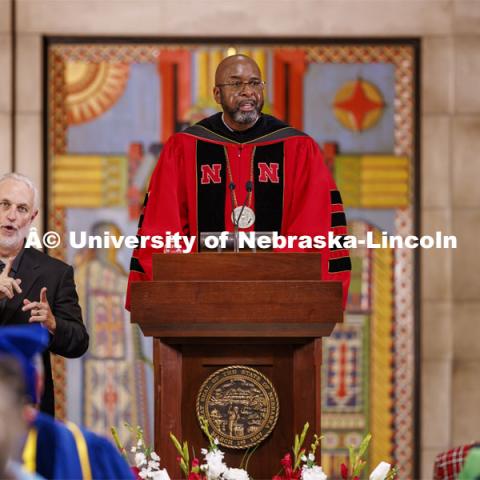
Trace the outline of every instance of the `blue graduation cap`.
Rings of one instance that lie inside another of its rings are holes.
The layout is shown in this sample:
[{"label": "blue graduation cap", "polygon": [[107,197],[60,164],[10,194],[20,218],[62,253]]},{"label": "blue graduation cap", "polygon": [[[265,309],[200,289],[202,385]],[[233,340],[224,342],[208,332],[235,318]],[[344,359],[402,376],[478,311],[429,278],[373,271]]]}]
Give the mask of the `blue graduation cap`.
[{"label": "blue graduation cap", "polygon": [[0,328],[0,355],[7,355],[12,356],[20,362],[23,370],[27,393],[30,397],[33,403],[37,403],[38,400],[36,390],[36,371],[34,363],[34,359],[35,355],[43,352],[47,347],[50,341],[50,337],[46,328],[39,324],[27,324],[23,325],[8,326]]}]

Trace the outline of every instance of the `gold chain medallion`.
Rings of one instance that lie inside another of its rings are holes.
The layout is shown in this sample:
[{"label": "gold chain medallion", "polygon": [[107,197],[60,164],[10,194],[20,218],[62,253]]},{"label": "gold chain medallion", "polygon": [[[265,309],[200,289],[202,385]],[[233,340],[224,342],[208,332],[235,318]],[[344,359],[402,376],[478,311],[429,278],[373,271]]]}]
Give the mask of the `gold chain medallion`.
[{"label": "gold chain medallion", "polygon": [[220,369],[210,375],[200,388],[196,403],[197,416],[205,418],[208,422],[212,435],[218,439],[220,446],[236,449],[244,449],[259,444],[271,433],[276,424],[279,413],[279,403],[277,394],[270,380],[262,373],[252,368],[237,365]]}]

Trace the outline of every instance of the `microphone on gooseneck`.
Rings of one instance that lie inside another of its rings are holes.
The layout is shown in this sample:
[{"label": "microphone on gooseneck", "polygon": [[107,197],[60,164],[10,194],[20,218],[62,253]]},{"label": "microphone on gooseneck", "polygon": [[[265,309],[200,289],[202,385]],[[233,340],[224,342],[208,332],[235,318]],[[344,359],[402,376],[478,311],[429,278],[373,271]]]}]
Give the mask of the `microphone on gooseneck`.
[{"label": "microphone on gooseneck", "polygon": [[232,218],[234,229],[234,253],[238,253],[239,250],[238,245],[238,223],[239,219],[240,218],[236,219],[235,214],[235,196],[234,191],[236,187],[235,183],[234,182],[230,182],[229,184],[229,188],[231,197],[232,211]]},{"label": "microphone on gooseneck", "polygon": [[234,225],[236,223],[235,212],[235,195],[234,193],[236,186],[234,182],[230,182],[228,187],[230,191],[231,200],[232,210],[232,217]]}]

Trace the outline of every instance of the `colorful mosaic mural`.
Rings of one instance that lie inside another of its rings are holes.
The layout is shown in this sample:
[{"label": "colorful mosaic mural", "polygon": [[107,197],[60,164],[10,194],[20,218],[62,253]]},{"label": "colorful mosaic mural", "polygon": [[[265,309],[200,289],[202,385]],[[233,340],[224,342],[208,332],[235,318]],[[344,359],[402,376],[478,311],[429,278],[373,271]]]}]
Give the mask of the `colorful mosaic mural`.
[{"label": "colorful mosaic mural", "polygon": [[[414,216],[415,153],[414,122],[415,49],[412,45],[392,44],[239,45],[119,44],[70,44],[50,44],[48,54],[48,147],[50,226],[61,232],[115,232],[134,235],[144,190],[163,144],[171,134],[216,111],[211,92],[216,64],[226,55],[236,52],[252,55],[262,68],[267,85],[265,110],[308,132],[322,147],[344,199],[350,232],[360,238],[369,232],[376,238],[383,232],[400,235],[413,234]],[[348,456],[347,446],[358,443],[366,431],[373,434],[369,463],[385,460],[398,464],[401,478],[413,477],[414,427],[414,260],[412,251],[358,248],[352,251],[353,276],[345,320],[324,343],[322,415],[322,464],[331,479]],[[125,421],[145,426],[147,437],[151,434],[153,392],[150,366],[151,345],[131,323],[122,306],[130,251],[62,248],[55,254],[74,264],[84,315],[91,337],[90,353],[81,361],[55,362],[59,413],[104,434],[111,425],[121,426]]]}]

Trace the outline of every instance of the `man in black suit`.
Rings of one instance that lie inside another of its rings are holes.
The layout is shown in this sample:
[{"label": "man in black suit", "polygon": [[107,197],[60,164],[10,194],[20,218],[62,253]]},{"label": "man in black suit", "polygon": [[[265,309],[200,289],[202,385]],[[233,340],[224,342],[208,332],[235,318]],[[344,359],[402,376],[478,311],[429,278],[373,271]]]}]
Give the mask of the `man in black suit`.
[{"label": "man in black suit", "polygon": [[5,174],[0,179],[0,326],[37,322],[42,324],[50,333],[49,351],[43,354],[45,390],[39,407],[43,411],[54,415],[54,403],[53,384],[49,352],[71,358],[81,357],[88,348],[89,338],[83,322],[73,277],[72,267],[33,248],[24,248],[25,241],[33,221],[38,213],[38,196],[36,188],[27,177],[17,174]]}]

